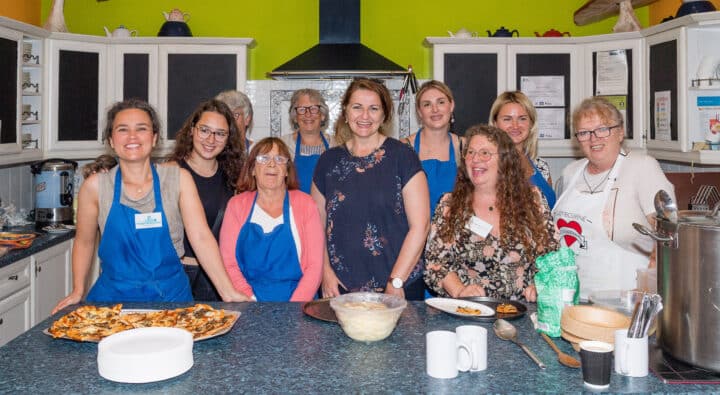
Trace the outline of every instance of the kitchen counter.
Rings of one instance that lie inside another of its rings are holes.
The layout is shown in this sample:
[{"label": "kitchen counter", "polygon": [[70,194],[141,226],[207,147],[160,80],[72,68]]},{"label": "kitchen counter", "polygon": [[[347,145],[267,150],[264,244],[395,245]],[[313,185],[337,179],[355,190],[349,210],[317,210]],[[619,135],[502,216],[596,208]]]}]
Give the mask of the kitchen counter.
[{"label": "kitchen counter", "polygon": [[[194,344],[194,366],[182,375],[162,382],[143,384],[124,384],[108,381],[99,376],[97,369],[97,344],[54,339],[41,333],[58,315],[50,318],[0,348],[0,392],[23,393],[104,393],[108,392],[179,393],[226,393],[230,392],[277,393],[319,393],[395,392],[399,393],[572,392],[583,391],[581,371],[560,365],[551,349],[532,329],[530,320],[526,317],[513,321],[519,328],[519,339],[528,345],[548,367],[542,371],[514,344],[499,339],[492,333],[491,323],[478,323],[488,329],[488,370],[475,373],[462,373],[455,379],[444,380],[431,378],[425,374],[425,332],[442,329],[453,330],[457,326],[474,322],[450,316],[433,309],[420,302],[410,302],[391,337],[382,341],[368,344],[353,341],[344,334],[338,325],[304,316],[301,303],[213,303],[215,307],[242,311],[231,333]],[[644,378],[628,378],[613,373],[609,392],[681,392],[720,391],[720,386],[704,385],[667,385],[651,374]],[[169,308],[178,306],[170,304],[125,304],[126,308]],[[558,339],[559,346],[569,352],[573,351],[568,343]]]},{"label": "kitchen counter", "polygon": [[48,233],[44,231],[37,231],[32,227],[25,227],[23,228],[13,228],[10,230],[2,230],[3,232],[24,233],[37,233],[38,235],[33,241],[32,245],[30,247],[23,249],[15,249],[11,250],[4,255],[0,257],[0,268],[7,266],[23,258],[30,256],[48,248],[74,238],[75,234],[75,229],[64,233]]}]

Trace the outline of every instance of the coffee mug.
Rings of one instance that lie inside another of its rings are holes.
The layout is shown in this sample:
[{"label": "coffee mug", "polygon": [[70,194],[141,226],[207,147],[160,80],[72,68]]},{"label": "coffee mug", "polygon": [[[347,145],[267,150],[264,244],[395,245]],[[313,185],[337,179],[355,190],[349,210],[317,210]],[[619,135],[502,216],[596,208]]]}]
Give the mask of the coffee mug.
[{"label": "coffee mug", "polygon": [[426,371],[429,376],[442,379],[453,378],[457,376],[459,371],[467,371],[471,367],[469,363],[470,357],[459,358],[458,356],[461,352],[469,355],[471,351],[467,346],[460,343],[455,332],[447,331],[431,331],[426,334]]},{"label": "coffee mug", "polygon": [[627,338],[627,329],[615,330],[614,336],[615,342],[615,355],[614,368],[615,372],[621,375],[633,377],[644,377],[648,375],[648,337],[636,338]]},{"label": "coffee mug", "polygon": [[608,388],[610,381],[610,376],[612,368],[611,364],[612,360],[613,345],[609,343],[598,341],[583,341],[579,343],[583,378],[584,384],[589,387],[595,389]]},{"label": "coffee mug", "polygon": [[469,371],[482,371],[487,369],[487,329],[483,327],[475,325],[464,325],[456,328],[456,333],[459,342],[470,350],[470,353],[459,352],[460,365],[470,365]]}]

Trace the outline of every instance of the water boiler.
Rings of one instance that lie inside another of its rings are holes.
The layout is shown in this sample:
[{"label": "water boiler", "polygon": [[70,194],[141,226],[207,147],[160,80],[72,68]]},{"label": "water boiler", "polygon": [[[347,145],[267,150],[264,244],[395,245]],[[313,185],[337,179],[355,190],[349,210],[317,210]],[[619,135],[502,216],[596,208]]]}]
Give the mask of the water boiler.
[{"label": "water boiler", "polygon": [[77,162],[63,159],[49,159],[31,164],[31,171],[34,176],[35,206],[35,219],[37,227],[60,224],[73,224],[74,175],[77,168]]}]

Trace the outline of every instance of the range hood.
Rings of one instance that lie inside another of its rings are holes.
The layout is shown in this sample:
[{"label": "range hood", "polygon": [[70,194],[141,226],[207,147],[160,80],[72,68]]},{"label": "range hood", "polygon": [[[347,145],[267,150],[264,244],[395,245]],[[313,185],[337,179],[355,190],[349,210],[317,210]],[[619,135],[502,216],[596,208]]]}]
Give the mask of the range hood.
[{"label": "range hood", "polygon": [[408,74],[407,70],[371,49],[360,43],[360,0],[319,0],[319,7],[320,25],[319,30],[320,42],[316,45],[268,73],[268,77],[275,79],[344,79],[364,76],[376,78],[402,78]]}]

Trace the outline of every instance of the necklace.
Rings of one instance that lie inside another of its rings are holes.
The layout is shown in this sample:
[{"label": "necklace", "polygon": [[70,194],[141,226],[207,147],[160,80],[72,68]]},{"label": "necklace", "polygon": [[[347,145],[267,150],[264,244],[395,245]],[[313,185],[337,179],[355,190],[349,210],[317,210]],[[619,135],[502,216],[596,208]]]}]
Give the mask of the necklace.
[{"label": "necklace", "polygon": [[587,187],[590,194],[601,193],[605,188],[601,189],[608,180],[611,173],[614,168],[616,161],[613,165],[607,172],[600,182],[594,186],[591,185],[587,177],[589,162],[585,167],[583,174],[583,179]]},{"label": "necklace", "polygon": [[[375,148],[372,150],[366,155],[364,156],[367,156],[376,151],[381,146],[383,141],[382,137],[378,137],[378,142]],[[354,150],[350,146],[346,144],[346,147],[349,153],[354,157],[356,156]]]}]

